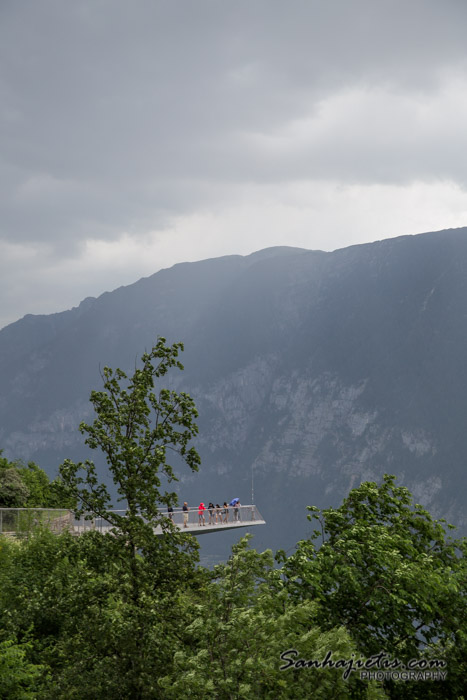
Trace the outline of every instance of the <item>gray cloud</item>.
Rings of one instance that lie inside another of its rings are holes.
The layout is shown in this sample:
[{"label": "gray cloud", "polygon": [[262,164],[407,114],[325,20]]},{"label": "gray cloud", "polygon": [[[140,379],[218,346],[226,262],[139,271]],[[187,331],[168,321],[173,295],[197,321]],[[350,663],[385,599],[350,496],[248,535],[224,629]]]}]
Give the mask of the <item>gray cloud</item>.
[{"label": "gray cloud", "polygon": [[[0,123],[2,147],[0,165],[0,241],[11,244],[41,244],[41,262],[80,257],[89,239],[113,241],[126,232],[136,238],[158,230],[162,235],[181,217],[235,205],[239,186],[262,187],[275,183],[328,181],[334,185],[452,182],[466,188],[467,160],[458,156],[467,147],[464,128],[467,106],[462,93],[467,81],[467,52],[465,46],[467,4],[458,0],[380,0],[333,1],[294,0],[286,5],[278,0],[173,2],[140,0],[130,4],[121,0],[17,2],[5,0],[0,7]],[[338,247],[342,241],[335,237],[329,247]],[[231,252],[231,238],[225,250]]]}]

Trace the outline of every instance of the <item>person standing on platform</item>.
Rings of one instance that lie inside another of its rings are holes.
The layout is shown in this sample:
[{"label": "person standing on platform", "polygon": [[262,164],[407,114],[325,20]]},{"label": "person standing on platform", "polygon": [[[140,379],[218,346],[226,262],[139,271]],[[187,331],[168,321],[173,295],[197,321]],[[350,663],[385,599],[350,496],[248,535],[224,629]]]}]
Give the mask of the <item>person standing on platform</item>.
[{"label": "person standing on platform", "polygon": [[229,514],[229,510],[226,502],[224,502],[224,506],[222,511],[223,517],[223,522],[226,523],[228,522]]},{"label": "person standing on platform", "polygon": [[234,518],[237,523],[239,520],[239,508],[241,505],[241,504],[239,500],[235,503],[234,512]]}]

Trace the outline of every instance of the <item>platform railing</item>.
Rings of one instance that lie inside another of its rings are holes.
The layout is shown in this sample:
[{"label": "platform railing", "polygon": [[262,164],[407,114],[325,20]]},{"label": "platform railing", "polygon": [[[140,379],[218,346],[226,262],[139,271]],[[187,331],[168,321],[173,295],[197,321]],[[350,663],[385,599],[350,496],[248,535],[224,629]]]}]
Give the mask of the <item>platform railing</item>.
[{"label": "platform railing", "polygon": [[262,517],[255,505],[241,505],[237,506],[222,506],[204,509],[200,511],[198,506],[189,506],[189,511],[184,511],[180,508],[176,508],[173,513],[166,512],[165,516],[172,520],[173,523],[183,529],[185,525],[190,528],[197,527],[211,527],[241,523],[261,521]]},{"label": "platform railing", "polygon": [[[16,537],[26,536],[37,528],[42,527],[58,534],[66,531],[77,535],[90,531],[109,532],[113,526],[110,521],[102,517],[87,515],[76,518],[71,510],[63,509],[31,508],[0,508],[0,535]],[[162,531],[161,525],[165,520],[169,520],[180,529],[205,531],[209,528],[214,529],[231,528],[237,525],[258,524],[265,522],[255,505],[244,505],[230,506],[210,507],[201,512],[198,506],[188,506],[188,511],[184,511],[181,507],[174,508],[172,513],[163,509],[158,512],[163,521],[154,522],[155,532]],[[108,513],[125,516],[126,510],[112,510]]]},{"label": "platform railing", "polygon": [[58,534],[64,531],[72,529],[73,514],[70,510],[66,509],[28,508],[0,508],[0,535],[13,536],[19,536],[26,535],[30,532],[40,527],[43,527]]}]

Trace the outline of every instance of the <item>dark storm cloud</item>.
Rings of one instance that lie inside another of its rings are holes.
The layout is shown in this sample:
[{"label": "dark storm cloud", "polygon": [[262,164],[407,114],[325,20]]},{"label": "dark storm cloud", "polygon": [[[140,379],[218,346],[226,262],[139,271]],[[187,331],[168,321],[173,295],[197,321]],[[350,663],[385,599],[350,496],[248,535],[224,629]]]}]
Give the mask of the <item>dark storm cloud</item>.
[{"label": "dark storm cloud", "polygon": [[192,1],[47,0],[4,1],[0,6],[0,123],[2,147],[0,163],[0,242],[48,244],[50,256],[77,256],[88,239],[111,240],[125,231],[134,236],[168,228],[174,218],[219,205],[219,194],[228,203],[229,187],[312,180],[344,184],[451,180],[465,186],[467,179],[465,160],[457,156],[467,146],[462,125],[467,106],[460,96],[467,78],[465,38],[467,4],[459,0],[365,0],[326,2],[319,0]]}]

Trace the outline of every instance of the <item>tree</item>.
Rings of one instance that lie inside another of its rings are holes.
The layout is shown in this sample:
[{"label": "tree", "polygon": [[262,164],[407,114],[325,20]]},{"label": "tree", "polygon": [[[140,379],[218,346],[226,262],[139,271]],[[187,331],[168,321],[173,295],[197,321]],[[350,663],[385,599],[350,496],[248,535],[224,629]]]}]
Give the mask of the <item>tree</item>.
[{"label": "tree", "polygon": [[130,379],[123,370],[104,367],[102,374],[104,391],[91,391],[90,398],[97,416],[91,425],[81,423],[79,431],[86,436],[85,443],[92,449],[100,449],[103,453],[118,494],[117,501],[126,504],[126,515],[115,514],[108,489],[99,479],[93,462],[89,460],[76,464],[67,459],[60,467],[60,475],[79,500],[78,514],[89,512],[104,518],[124,534],[135,553],[151,535],[153,525],[160,524],[166,529],[170,529],[170,521],[159,511],[162,505],[177,504],[176,493],[161,490],[161,477],[165,477],[168,483],[177,480],[173,467],[167,460],[168,452],[177,453],[192,471],[197,471],[200,463],[199,455],[190,442],[198,431],[195,421],[198,414],[193,401],[188,394],[163,388],[156,391],[155,380],[165,376],[172,366],[183,371],[183,366],[177,357],[184,344],[165,345],[165,338],[159,338],[152,350],[142,356],[142,368],[136,368]]},{"label": "tree", "polygon": [[[83,689],[109,684],[109,677],[130,698],[160,697],[153,685],[158,673],[172,663],[174,640],[184,623],[177,597],[196,577],[197,546],[192,537],[179,533],[160,506],[177,505],[177,495],[166,488],[176,479],[174,462],[168,460],[170,454],[196,472],[201,459],[191,443],[197,432],[195,404],[188,394],[158,387],[156,383],[172,368],[184,369],[177,356],[183,348],[182,342],[167,346],[161,337],[150,352],[142,355],[141,364],[130,377],[122,370],[103,367],[103,391],[92,391],[90,399],[96,412],[94,423],[80,425],[80,432],[86,436],[85,443],[92,449],[100,449],[105,456],[110,474],[117,489],[118,501],[126,506],[125,514],[115,513],[108,488],[99,479],[94,463],[88,460],[76,464],[67,459],[60,467],[60,474],[66,486],[74,493],[79,503],[76,513],[102,517],[114,527],[112,536],[96,539],[95,546],[106,551],[106,558],[115,564],[115,578],[106,580],[106,595],[96,601],[84,646],[90,650],[86,666],[82,665],[70,645],[66,648],[75,661],[69,665],[71,673],[78,672]],[[153,528],[160,523],[167,536],[161,538],[155,537]],[[77,682],[63,676],[63,683]],[[90,640],[98,651],[91,652]],[[96,628],[95,619],[104,624]]]},{"label": "tree", "polygon": [[5,508],[17,508],[24,507],[29,497],[29,490],[15,467],[3,468],[0,464],[0,507]]},{"label": "tree", "polygon": [[[414,501],[406,488],[395,486],[395,476],[385,475],[382,485],[367,481],[351,491],[340,508],[322,510],[310,506],[308,518],[319,525],[309,539],[300,541],[294,554],[287,559],[282,552],[279,557],[288,590],[295,601],[314,600],[320,604],[318,622],[325,629],[340,624],[344,625],[363,653],[370,656],[381,651],[405,661],[422,655],[447,659],[457,653],[459,663],[449,670],[450,687],[444,684],[442,689],[432,684],[422,689],[411,688],[412,697],[418,697],[416,693],[442,692],[454,698],[465,676],[466,626],[466,589],[465,540],[453,541],[446,533],[443,521],[433,520],[429,513]],[[395,685],[390,694],[397,698],[398,689]],[[409,697],[407,693],[411,684],[405,684],[404,697]],[[464,666],[460,660],[464,653]]]},{"label": "tree", "polygon": [[51,481],[45,471],[33,462],[29,462],[26,467],[20,460],[11,462],[2,456],[2,452],[0,449],[0,507],[17,508],[73,508],[77,503],[68,491],[60,478]]},{"label": "tree", "polygon": [[[311,601],[293,602],[280,578],[279,572],[273,569],[273,557],[270,551],[259,553],[247,546],[251,536],[247,535],[232,547],[232,554],[227,563],[215,567],[210,582],[196,595],[191,595],[191,608],[183,639],[184,644],[176,654],[174,667],[170,674],[159,680],[167,699],[175,699],[187,694],[188,688],[190,697],[202,699],[223,698],[230,700],[261,698],[273,700],[277,698],[298,700],[311,698],[322,699],[351,697],[352,679],[343,679],[343,668],[324,669],[292,667],[284,671],[289,659],[297,660],[291,653],[281,660],[281,654],[291,650],[299,650],[300,658],[321,660],[328,650],[332,650],[335,659],[349,659],[357,650],[346,629],[338,625],[333,629],[322,631],[316,622],[317,604]],[[373,699],[387,697],[372,682],[364,690],[361,697]]]},{"label": "tree", "polygon": [[43,673],[45,667],[29,663],[26,658],[27,653],[31,645],[26,644],[22,645],[18,645],[14,640],[10,639],[4,641],[0,641],[0,697],[10,700],[35,700],[40,682],[40,677]]}]

